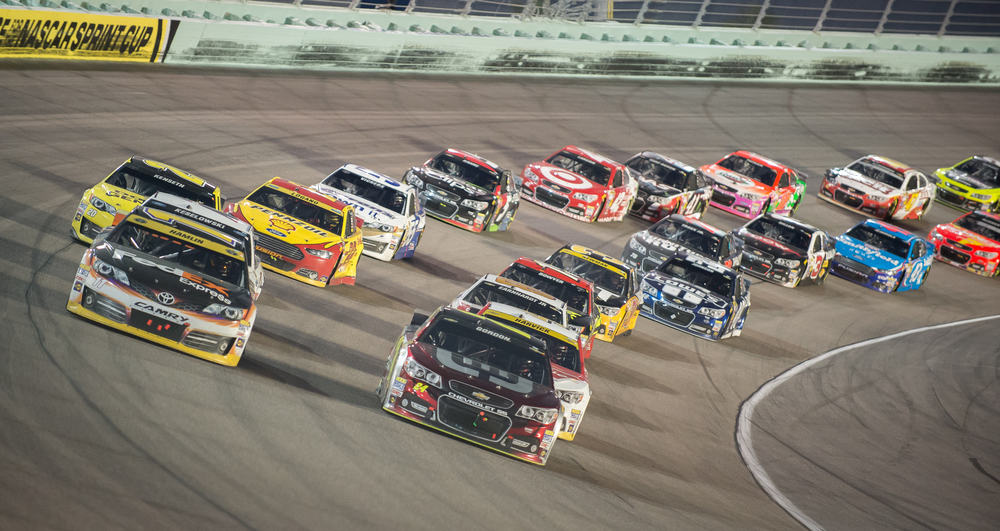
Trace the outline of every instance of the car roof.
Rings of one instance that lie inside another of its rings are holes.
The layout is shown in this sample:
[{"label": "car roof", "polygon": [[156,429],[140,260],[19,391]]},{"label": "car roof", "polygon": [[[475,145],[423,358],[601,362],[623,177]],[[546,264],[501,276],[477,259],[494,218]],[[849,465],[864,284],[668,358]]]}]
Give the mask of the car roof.
[{"label": "car roof", "polygon": [[906,164],[890,158],[872,154],[869,154],[858,160],[867,160],[879,163],[900,173],[904,173],[908,171],[915,170],[914,168]]},{"label": "car roof", "polygon": [[741,276],[739,272],[731,268],[725,266],[720,263],[693,253],[680,253],[671,257],[668,261],[671,260],[677,259],[701,265],[717,273],[726,275],[732,278]]},{"label": "car roof", "polygon": [[511,265],[520,264],[546,275],[554,277],[556,280],[570,283],[593,292],[593,284],[589,281],[578,275],[566,271],[545,262],[541,262],[533,259],[522,256],[515,260]]},{"label": "car roof", "polygon": [[278,177],[274,177],[264,185],[272,185],[290,195],[296,195],[304,197],[308,200],[328,210],[336,211],[341,213],[346,209],[351,208],[346,204],[336,199],[316,191],[306,186]]},{"label": "car roof", "polygon": [[696,171],[694,167],[681,161],[672,158],[653,151],[643,151],[633,156],[629,160],[639,157],[655,159],[673,166],[678,167],[688,172]]},{"label": "car roof", "polygon": [[546,358],[547,356],[544,342],[523,331],[484,316],[462,310],[449,306],[445,306],[440,309],[436,316],[437,318],[446,317],[453,319],[462,326],[474,329],[480,328],[484,326],[488,326],[501,329],[505,332],[512,332],[516,334],[519,339],[529,344],[535,349],[537,353]]},{"label": "car roof", "polygon": [[557,299],[546,293],[516,281],[493,274],[487,274],[480,278],[476,283],[486,282],[499,285],[505,286],[531,297],[547,303],[558,308],[564,309],[567,305],[564,301]]},{"label": "car roof", "polygon": [[863,225],[883,232],[890,235],[898,238],[908,243],[915,239],[920,239],[918,236],[902,228],[884,221],[869,218],[855,225],[855,227]]},{"label": "car roof", "polygon": [[554,336],[569,343],[576,344],[577,333],[554,322],[525,310],[508,305],[494,302],[490,302],[481,310],[480,314],[490,318],[495,314],[505,315],[525,322],[521,324],[546,334]]},{"label": "car roof", "polygon": [[165,163],[135,155],[132,155],[123,165],[131,163],[141,163],[154,168],[168,172],[171,176],[181,180],[180,184],[183,188],[192,189],[198,189],[198,191],[212,193],[217,190],[217,186],[185,170],[180,169]]},{"label": "car roof", "polygon": [[570,151],[584,156],[602,164],[605,165],[617,168],[625,166],[623,164],[593,151],[589,150],[573,145],[567,145],[559,151]]},{"label": "car roof", "polygon": [[791,166],[787,165],[755,152],[747,150],[739,150],[724,156],[722,160],[733,155],[737,155],[754,160],[770,167],[773,169],[777,169],[792,170]]},{"label": "car roof", "polygon": [[[771,212],[763,215],[765,217],[789,223],[809,232],[815,232],[822,230],[802,221],[791,217]],[[749,220],[746,225],[747,225],[755,220]]]},{"label": "car roof", "polygon": [[340,168],[360,176],[368,178],[384,186],[403,191],[407,191],[413,187],[408,184],[392,178],[375,171],[352,163],[347,163]]},{"label": "car roof", "polygon": [[[700,228],[716,236],[725,236],[728,232],[700,220],[696,218],[679,214],[671,214],[671,215],[663,219],[695,226]],[[656,223],[664,223],[664,221],[662,220]]]},{"label": "car roof", "polygon": [[189,200],[164,192],[156,192],[145,200],[139,207],[143,209],[155,208],[199,223],[220,230],[234,237],[246,237],[254,231],[249,223],[226,215],[197,202]]},{"label": "car roof", "polygon": [[447,148],[445,152],[476,163],[489,169],[496,172],[501,172],[502,168],[497,164],[477,154],[462,150],[453,148]]}]

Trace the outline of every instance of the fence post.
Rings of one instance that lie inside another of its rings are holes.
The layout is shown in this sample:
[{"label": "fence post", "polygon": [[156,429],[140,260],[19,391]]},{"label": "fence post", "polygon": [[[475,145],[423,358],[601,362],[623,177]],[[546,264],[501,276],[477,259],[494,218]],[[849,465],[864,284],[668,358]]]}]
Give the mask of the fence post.
[{"label": "fence post", "polygon": [[754,30],[758,30],[762,23],[762,21],[765,16],[767,9],[769,8],[770,0],[764,0],[752,28]]},{"label": "fence post", "polygon": [[939,37],[944,35],[946,31],[947,27],[950,23],[950,20],[954,13],[955,7],[957,3],[957,0],[951,0],[948,10],[937,34]]},{"label": "fence post", "polygon": [[824,23],[828,13],[831,6],[832,0],[826,0],[825,4],[813,29],[814,32],[818,32],[822,30],[822,27]]},{"label": "fence post", "polygon": [[707,10],[708,5],[711,0],[704,0],[700,8],[693,25],[694,28],[698,28],[701,24],[703,18]]},{"label": "fence post", "polygon": [[888,0],[887,4],[881,18],[875,31],[875,35],[879,35],[882,33],[884,26],[887,21],[891,11],[893,4],[895,0]]},{"label": "fence post", "polygon": [[635,25],[639,25],[643,22],[645,13],[647,12],[650,0],[644,0],[636,16],[634,23]]}]

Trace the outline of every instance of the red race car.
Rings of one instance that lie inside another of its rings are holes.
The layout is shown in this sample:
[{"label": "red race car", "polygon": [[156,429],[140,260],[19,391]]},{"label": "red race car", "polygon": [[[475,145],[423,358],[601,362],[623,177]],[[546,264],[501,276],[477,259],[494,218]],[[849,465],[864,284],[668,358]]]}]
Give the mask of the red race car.
[{"label": "red race car", "polygon": [[984,276],[1000,276],[1000,214],[983,211],[975,211],[966,214],[947,224],[938,225],[930,231],[929,238],[935,247],[935,256],[938,260]]},{"label": "red race car", "polygon": [[713,191],[710,204],[725,211],[747,218],[753,218],[763,213],[772,212],[791,216],[798,207],[805,192],[806,184],[793,168],[749,151],[736,151],[714,164],[702,166],[701,170],[713,183]]},{"label": "red race car", "polygon": [[527,164],[522,173],[522,197],[545,208],[559,212],[569,217],[585,221],[620,221],[628,211],[637,194],[638,181],[625,165],[598,154],[570,145],[552,155],[543,161]]}]

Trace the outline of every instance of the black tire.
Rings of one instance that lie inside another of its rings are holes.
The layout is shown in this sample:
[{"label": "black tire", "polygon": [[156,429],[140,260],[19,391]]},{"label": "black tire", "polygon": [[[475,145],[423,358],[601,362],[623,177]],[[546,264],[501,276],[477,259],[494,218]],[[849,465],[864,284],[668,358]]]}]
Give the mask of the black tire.
[{"label": "black tire", "polygon": [[895,212],[899,206],[899,199],[894,199],[890,206],[890,207],[887,211],[886,216],[882,219],[887,221],[891,221]]},{"label": "black tire", "polygon": [[770,198],[763,206],[761,209],[760,214],[767,214],[770,208],[771,204]]},{"label": "black tire", "polygon": [[827,265],[823,270],[818,277],[814,280],[814,284],[818,286],[822,286],[829,274],[829,268]]},{"label": "black tire", "polygon": [[606,198],[604,198],[599,206],[592,219],[591,218],[591,222],[597,222],[601,214],[602,213],[606,203]]},{"label": "black tire", "polygon": [[922,220],[926,213],[931,200],[927,198],[921,206],[921,210],[919,216],[915,219],[919,220]]}]

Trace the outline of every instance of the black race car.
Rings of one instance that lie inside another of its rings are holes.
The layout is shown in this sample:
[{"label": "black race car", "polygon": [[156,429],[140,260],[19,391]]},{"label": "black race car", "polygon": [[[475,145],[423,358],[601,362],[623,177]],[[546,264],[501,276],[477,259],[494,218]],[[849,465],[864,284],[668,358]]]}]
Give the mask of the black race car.
[{"label": "black race car", "polygon": [[796,287],[803,279],[810,279],[821,285],[828,275],[830,263],[835,254],[835,241],[829,234],[815,227],[789,217],[770,213],[755,218],[733,233],[743,242],[743,254],[738,266],[742,271],[786,287]]},{"label": "black race car", "polygon": [[695,168],[676,160],[654,152],[644,151],[631,157],[626,164],[638,178],[639,183],[637,196],[630,209],[629,214],[651,221],[657,221],[672,214],[678,214],[700,218],[709,205],[712,193],[711,182]]},{"label": "black race car", "polygon": [[741,245],[738,239],[720,229],[696,219],[675,214],[661,220],[645,230],[632,235],[622,252],[622,261],[642,273],[655,269],[660,263],[677,254],[696,254],[722,264],[727,267],[737,267],[741,254]]}]

